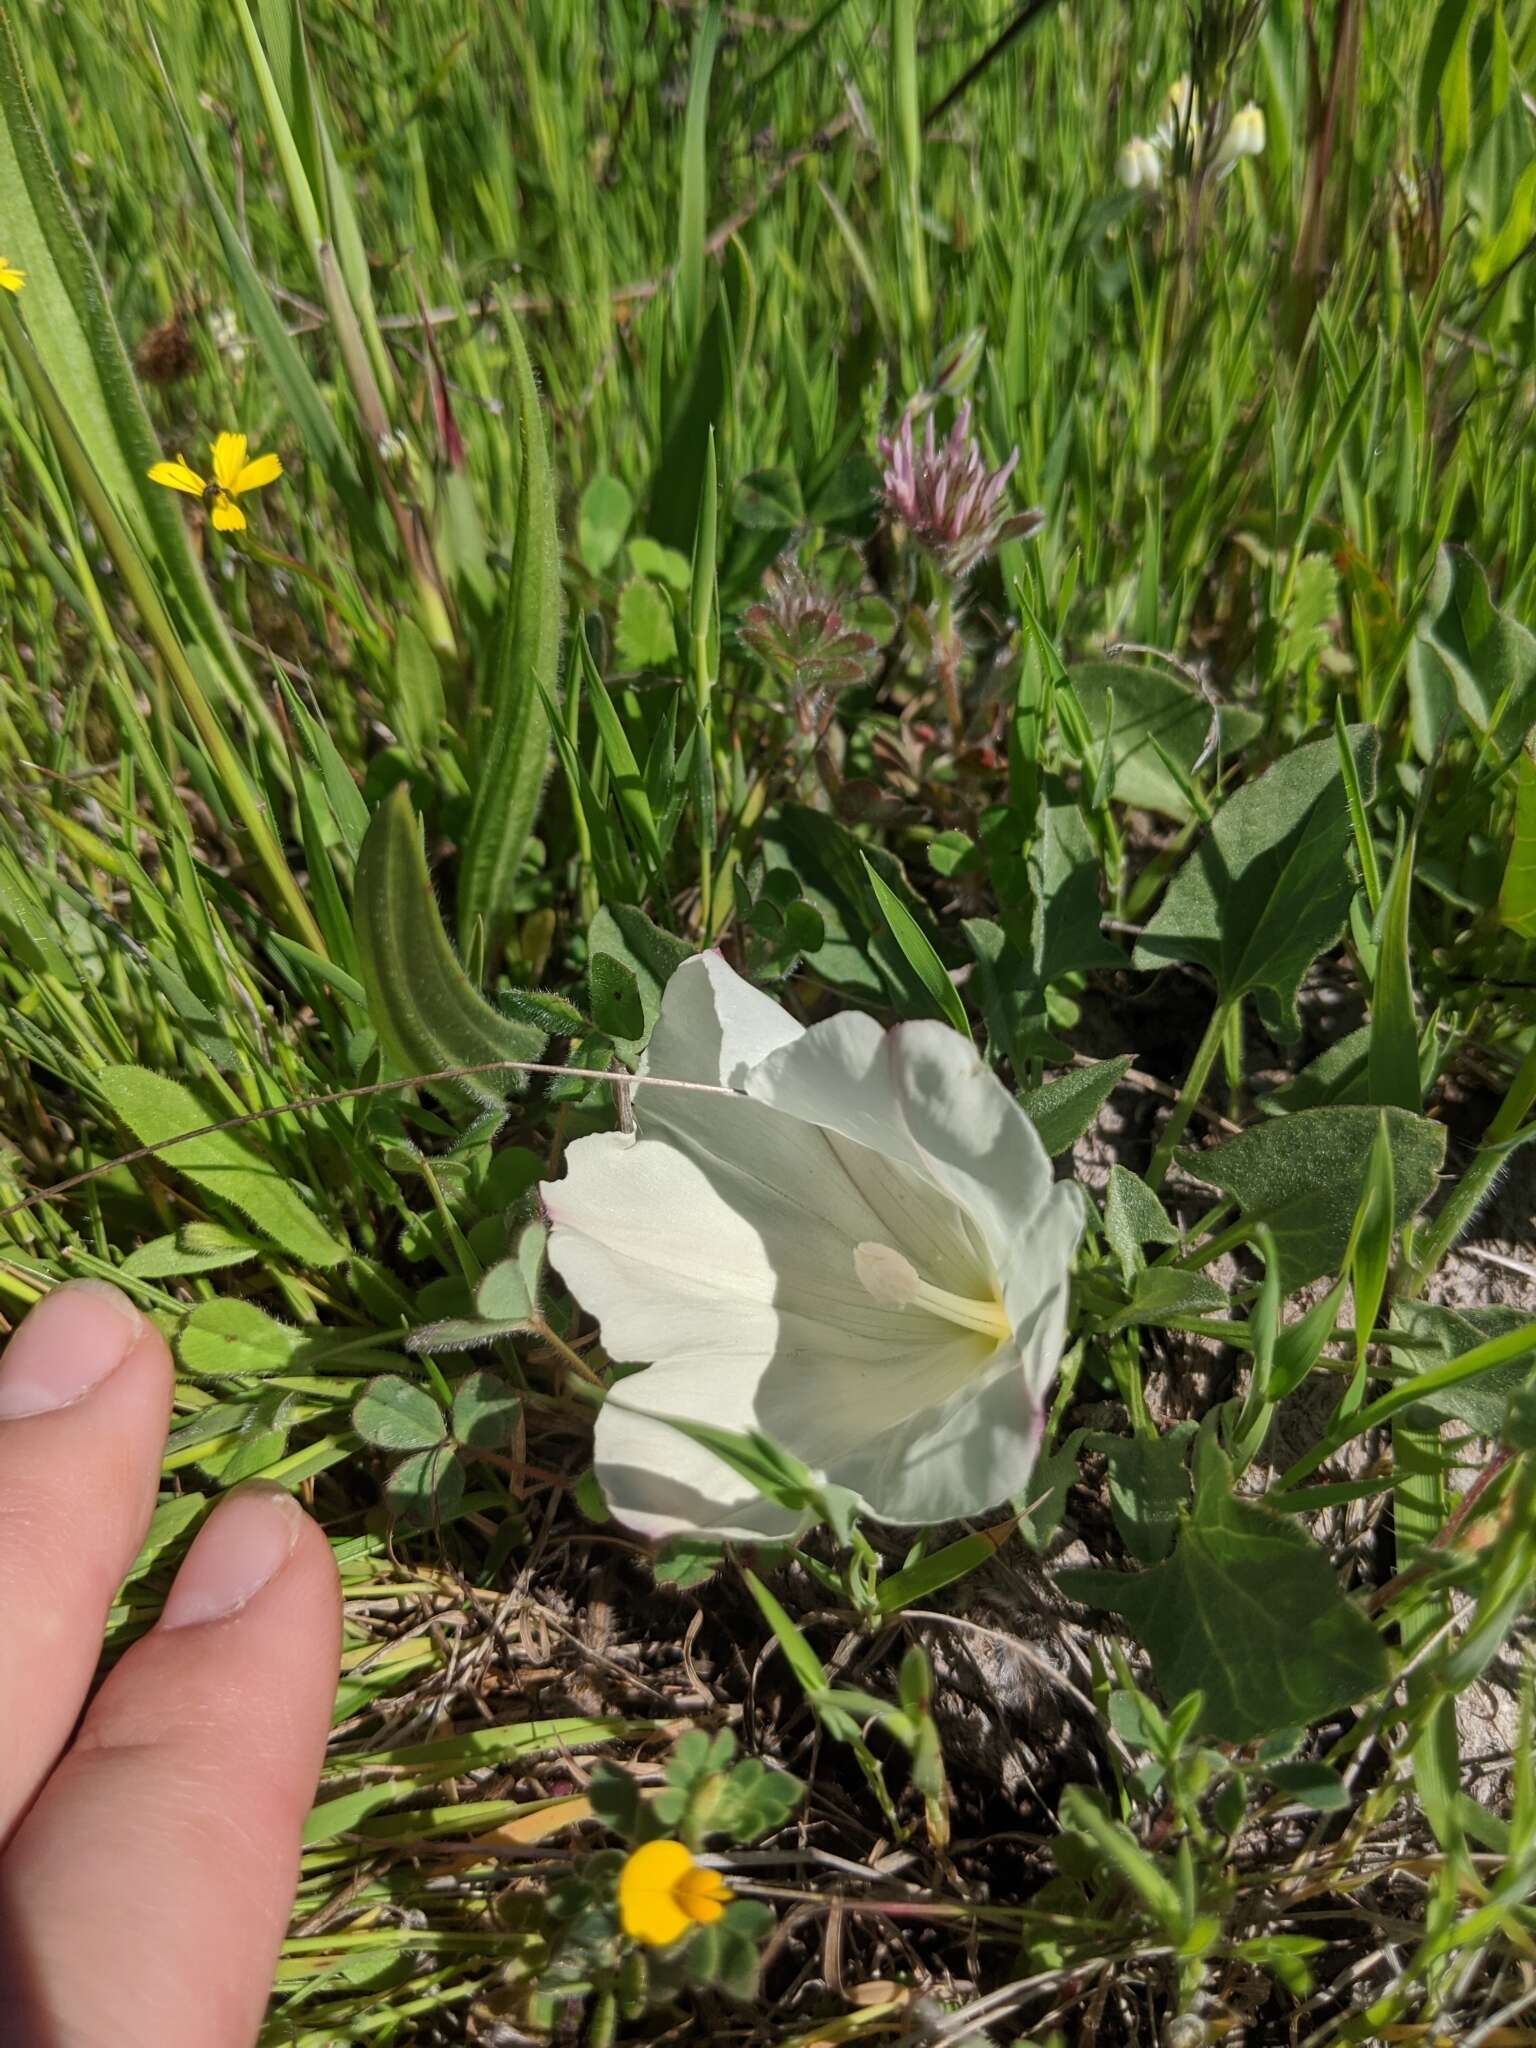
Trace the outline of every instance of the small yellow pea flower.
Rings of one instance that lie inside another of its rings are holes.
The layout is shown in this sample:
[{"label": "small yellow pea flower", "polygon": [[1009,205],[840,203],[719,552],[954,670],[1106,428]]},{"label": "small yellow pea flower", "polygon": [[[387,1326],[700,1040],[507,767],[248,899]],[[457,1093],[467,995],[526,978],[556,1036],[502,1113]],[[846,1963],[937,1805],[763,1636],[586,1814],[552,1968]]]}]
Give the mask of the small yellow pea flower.
[{"label": "small yellow pea flower", "polygon": [[235,501],[238,496],[274,482],[283,473],[279,458],[271,452],[247,461],[247,436],[226,431],[218,435],[211,449],[212,481],[205,479],[189,466],[183,457],[157,463],[147,472],[150,480],[203,501],[209,508],[213,526],[223,532],[243,531],[248,525],[245,513]]},{"label": "small yellow pea flower", "polygon": [[18,294],[24,287],[26,280],[26,273],[7,258],[0,257],[0,288]]},{"label": "small yellow pea flower", "polygon": [[627,1936],[650,1947],[666,1947],[679,1939],[695,1925],[708,1925],[720,1919],[734,1895],[715,1871],[700,1866],[682,1843],[670,1839],[648,1842],[630,1853],[620,1873],[618,1892],[621,1924]]}]

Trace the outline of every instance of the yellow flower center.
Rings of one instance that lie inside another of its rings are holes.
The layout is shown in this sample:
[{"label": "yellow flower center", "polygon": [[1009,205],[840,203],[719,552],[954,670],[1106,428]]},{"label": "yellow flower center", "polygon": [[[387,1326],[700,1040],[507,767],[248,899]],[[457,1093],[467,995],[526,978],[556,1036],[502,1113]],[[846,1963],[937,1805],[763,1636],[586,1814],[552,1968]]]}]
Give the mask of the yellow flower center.
[{"label": "yellow flower center", "polygon": [[733,1895],[717,1872],[699,1865],[684,1845],[671,1839],[647,1843],[630,1853],[620,1873],[618,1892],[621,1925],[626,1935],[648,1946],[665,1947],[682,1938],[694,1925],[708,1925],[720,1919]]},{"label": "yellow flower center", "polygon": [[974,1299],[939,1288],[923,1279],[909,1260],[892,1246],[866,1240],[855,1248],[854,1263],[857,1276],[866,1293],[886,1307],[919,1307],[937,1317],[1000,1342],[1009,1337],[1012,1329],[1000,1299]]}]

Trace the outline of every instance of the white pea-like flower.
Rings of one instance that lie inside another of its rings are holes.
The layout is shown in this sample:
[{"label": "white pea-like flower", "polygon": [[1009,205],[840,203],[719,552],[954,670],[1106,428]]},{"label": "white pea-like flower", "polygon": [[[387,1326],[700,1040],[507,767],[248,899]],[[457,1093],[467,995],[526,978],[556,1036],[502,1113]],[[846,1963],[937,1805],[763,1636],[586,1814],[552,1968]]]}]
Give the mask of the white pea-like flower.
[{"label": "white pea-like flower", "polygon": [[1262,109],[1257,103],[1249,102],[1233,116],[1217,152],[1214,165],[1219,176],[1228,175],[1242,157],[1257,157],[1263,154],[1267,138],[1265,117]]},{"label": "white pea-like flower", "polygon": [[662,1417],[766,1435],[886,1522],[926,1524],[977,1514],[1023,1492],[1033,1466],[1065,1329],[1071,1268],[1084,1217],[1077,1188],[1057,1181],[1033,1124],[965,1037],[934,1021],[882,1028],[865,1014],[846,1012],[804,1028],[711,952],[689,960],[670,979],[642,1074],[716,1084],[738,1095],[637,1087],[634,1130],[582,1137],[569,1148],[563,1179],[542,1185],[552,1265],[599,1324],[609,1357],[647,1367],[617,1383],[596,1421],[595,1467],[612,1513],[651,1539],[682,1533],[762,1541],[802,1526]]},{"label": "white pea-like flower", "polygon": [[1200,140],[1201,106],[1199,92],[1188,76],[1182,76],[1173,83],[1165,97],[1162,114],[1152,139],[1155,147],[1162,153],[1170,152],[1179,136],[1187,138],[1191,150],[1198,154]]},{"label": "white pea-like flower", "polygon": [[1162,156],[1152,144],[1140,135],[1133,135],[1118,154],[1115,165],[1115,174],[1120,184],[1127,190],[1156,190],[1161,183],[1163,167]]},{"label": "white pea-like flower", "polygon": [[244,364],[247,353],[246,343],[240,331],[238,317],[232,308],[226,306],[212,310],[209,316],[208,327],[211,340],[219,353],[223,355],[233,370],[238,371]]}]

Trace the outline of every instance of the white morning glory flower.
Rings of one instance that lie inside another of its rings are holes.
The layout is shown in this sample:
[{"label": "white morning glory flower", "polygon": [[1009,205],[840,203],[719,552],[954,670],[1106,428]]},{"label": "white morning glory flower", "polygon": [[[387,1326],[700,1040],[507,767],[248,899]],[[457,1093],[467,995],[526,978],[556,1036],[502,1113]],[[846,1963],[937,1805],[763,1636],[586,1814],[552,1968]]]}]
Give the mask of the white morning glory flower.
[{"label": "white morning glory flower", "polygon": [[656,1077],[723,1084],[748,1098],[652,1088],[635,1091],[635,1132],[585,1136],[569,1148],[564,1179],[541,1188],[551,1227],[548,1256],[575,1296],[599,1321],[608,1354],[649,1368],[620,1382],[597,1418],[596,1470],[615,1516],[653,1539],[681,1532],[756,1540],[793,1532],[795,1517],[756,1495],[727,1465],[657,1418],[667,1415],[770,1437],[829,1483],[851,1488],[882,1521],[925,1524],[980,1513],[1023,1491],[1029,1480],[1063,1337],[1070,1273],[1084,1213],[1075,1186],[1056,1182],[1034,1126],[966,1039],[935,1021],[881,1029],[869,1016],[847,1012],[804,1029],[712,952],[687,961],[670,980],[643,1071]]}]

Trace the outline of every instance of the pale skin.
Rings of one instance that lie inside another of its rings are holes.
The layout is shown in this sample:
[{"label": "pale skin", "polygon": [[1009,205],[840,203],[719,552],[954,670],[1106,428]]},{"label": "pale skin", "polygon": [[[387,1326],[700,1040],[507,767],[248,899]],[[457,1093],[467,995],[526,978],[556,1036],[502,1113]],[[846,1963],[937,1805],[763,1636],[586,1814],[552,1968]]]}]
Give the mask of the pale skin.
[{"label": "pale skin", "polygon": [[251,1487],[231,1493],[203,1523],[156,1621],[91,1693],[109,1605],[140,1548],[154,1505],[171,1401],[172,1367],[163,1340],[117,1290],[91,1281],[62,1287],[31,1311],[0,1356],[0,2040],[15,2048],[250,2048],[261,2022],[298,1875],[300,1832],[315,1789],[338,1671],[341,1600],[331,1553],[317,1526],[277,1488]]}]

